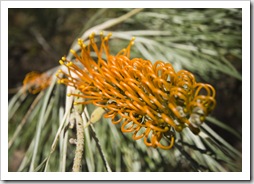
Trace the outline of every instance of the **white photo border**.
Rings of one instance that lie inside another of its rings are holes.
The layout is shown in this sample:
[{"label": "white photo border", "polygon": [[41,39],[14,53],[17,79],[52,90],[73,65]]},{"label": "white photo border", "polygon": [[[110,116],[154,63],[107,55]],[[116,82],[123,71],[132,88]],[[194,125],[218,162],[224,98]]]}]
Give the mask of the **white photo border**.
[{"label": "white photo border", "polygon": [[[59,1],[1,1],[1,89],[1,170],[1,180],[250,180],[250,2],[248,1]],[[47,172],[49,173],[25,172],[8,172],[8,114],[7,110],[8,104],[8,83],[6,79],[8,78],[8,52],[8,8],[242,8],[242,90],[242,116],[242,132],[244,132],[242,136],[242,172],[223,172],[219,173],[215,172],[196,173],[190,172],[174,172],[170,173],[160,172],[114,172],[110,173],[104,172],[75,173]]]}]

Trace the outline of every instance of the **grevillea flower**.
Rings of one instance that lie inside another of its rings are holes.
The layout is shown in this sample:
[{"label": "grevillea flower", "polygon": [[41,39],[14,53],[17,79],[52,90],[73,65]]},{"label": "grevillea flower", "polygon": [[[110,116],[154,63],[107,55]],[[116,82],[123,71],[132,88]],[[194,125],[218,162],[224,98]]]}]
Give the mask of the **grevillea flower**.
[{"label": "grevillea flower", "polygon": [[35,71],[28,73],[23,81],[23,87],[24,91],[28,90],[30,93],[35,94],[45,89],[50,85],[52,77],[47,73],[42,73],[34,72]]},{"label": "grevillea flower", "polygon": [[[131,137],[135,140],[143,138],[145,145],[156,148],[169,149],[174,145],[175,137],[175,131],[180,132],[187,126],[194,134],[198,134],[200,125],[204,121],[206,116],[214,109],[216,103],[215,98],[215,90],[210,84],[197,83],[193,74],[185,70],[175,71],[171,64],[158,61],[153,64],[150,61],[139,58],[130,59],[130,52],[131,46],[135,43],[133,38],[127,47],[123,49],[115,55],[110,54],[108,42],[111,34],[104,37],[101,33],[101,44],[99,48],[94,41],[94,33],[89,36],[90,43],[86,46],[81,39],[77,40],[80,47],[80,54],[76,53],[73,49],[71,52],[75,57],[76,61],[69,61],[64,57],[60,60],[60,64],[66,66],[68,72],[63,72],[61,69],[57,74],[60,83],[73,87],[80,91],[80,94],[69,94],[86,99],[82,102],[75,103],[90,104],[104,108],[107,113],[103,116],[106,118],[111,118],[114,124],[122,123],[121,128],[122,132],[128,132],[133,133]],[[91,56],[91,49],[95,52],[98,58],[96,62]],[[106,60],[101,56],[106,54]]]}]

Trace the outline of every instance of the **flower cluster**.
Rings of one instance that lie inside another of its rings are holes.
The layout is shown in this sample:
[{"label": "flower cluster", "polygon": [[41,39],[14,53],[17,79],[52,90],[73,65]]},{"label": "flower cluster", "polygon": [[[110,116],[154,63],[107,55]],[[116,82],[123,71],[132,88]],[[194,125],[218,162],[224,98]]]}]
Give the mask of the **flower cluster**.
[{"label": "flower cluster", "polygon": [[28,90],[30,93],[35,94],[45,89],[50,85],[52,77],[49,74],[45,73],[40,74],[42,73],[34,72],[35,71],[28,73],[23,81],[23,87],[24,91]]},{"label": "flower cluster", "polygon": [[[106,118],[111,118],[114,124],[122,123],[121,128],[122,132],[133,132],[132,139],[137,140],[143,138],[145,145],[156,148],[169,149],[174,145],[175,137],[175,131],[181,132],[183,128],[187,127],[195,134],[199,134],[199,127],[206,117],[214,108],[216,103],[215,98],[215,90],[210,84],[197,83],[193,74],[185,70],[176,72],[170,63],[165,63],[159,60],[153,64],[148,60],[137,58],[130,59],[130,52],[131,46],[135,43],[133,38],[127,47],[123,49],[116,55],[110,55],[108,42],[111,34],[104,36],[101,33],[101,44],[99,48],[95,43],[94,34],[90,34],[90,43],[86,46],[81,39],[77,40],[80,47],[80,53],[70,50],[77,60],[69,61],[64,57],[60,60],[60,64],[66,67],[68,71],[59,70],[57,74],[60,83],[73,87],[81,92],[81,94],[69,94],[80,97],[85,99],[85,101],[76,103],[91,104],[104,108],[107,112],[104,116]],[[95,52],[98,58],[96,62],[91,55],[91,51]],[[102,58],[105,53],[106,59]]]}]

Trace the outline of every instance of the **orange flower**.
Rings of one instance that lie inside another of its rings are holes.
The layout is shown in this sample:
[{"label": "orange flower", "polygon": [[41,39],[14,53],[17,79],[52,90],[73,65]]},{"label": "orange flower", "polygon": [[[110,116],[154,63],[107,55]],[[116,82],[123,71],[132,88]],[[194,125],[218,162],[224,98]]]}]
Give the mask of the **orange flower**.
[{"label": "orange flower", "polygon": [[28,73],[23,81],[23,88],[24,90],[28,90],[30,93],[35,94],[47,88],[49,85],[51,81],[51,76],[46,73],[42,73],[42,74],[35,72],[32,72]]},{"label": "orange flower", "polygon": [[[194,75],[184,69],[176,73],[171,64],[158,61],[153,64],[150,61],[139,58],[130,59],[130,52],[131,46],[135,43],[133,38],[127,47],[123,49],[116,55],[111,55],[109,49],[108,41],[111,34],[104,37],[101,33],[101,44],[98,48],[94,40],[94,34],[90,34],[90,43],[86,46],[80,38],[78,41],[81,50],[79,54],[72,50],[70,51],[75,57],[77,61],[69,61],[64,57],[60,60],[60,64],[66,66],[68,72],[59,71],[57,75],[60,83],[73,87],[81,91],[81,94],[69,94],[74,96],[83,97],[85,101],[76,103],[89,104],[91,103],[107,110],[107,113],[103,117],[112,119],[112,123],[117,124],[122,122],[121,128],[122,132],[133,132],[132,139],[137,140],[143,138],[145,144],[154,148],[159,147],[163,149],[169,149],[174,145],[175,135],[175,131],[181,132],[183,128],[187,127],[195,134],[199,133],[199,127],[206,117],[214,108],[216,103],[215,98],[215,90],[210,84],[196,83]],[[91,49],[95,52],[98,58],[97,62],[90,56]],[[106,60],[101,56],[106,54]]]}]

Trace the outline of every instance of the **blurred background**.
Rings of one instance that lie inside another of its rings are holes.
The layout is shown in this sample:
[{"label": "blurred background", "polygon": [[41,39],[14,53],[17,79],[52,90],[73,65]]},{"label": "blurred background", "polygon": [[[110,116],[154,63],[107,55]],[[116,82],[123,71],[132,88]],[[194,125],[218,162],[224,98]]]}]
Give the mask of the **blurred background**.
[{"label": "blurred background", "polygon": [[[197,81],[211,84],[216,90],[216,95],[217,105],[211,116],[224,123],[240,134],[242,129],[242,83],[241,79],[242,65],[241,53],[242,35],[242,14],[241,9],[145,9],[121,23],[114,26],[107,30],[113,32],[111,44],[111,53],[115,53],[128,44],[128,40],[133,36],[137,37],[137,42],[133,48],[131,54],[132,57],[140,57],[148,59],[152,61],[161,60],[172,63],[176,70],[185,69],[191,71],[196,77]],[[72,44],[87,30],[92,27],[103,23],[108,20],[121,16],[132,10],[130,9],[55,9],[9,9],[8,26],[8,51],[8,75],[9,99],[12,98],[22,85],[22,81],[27,73],[33,71],[44,72],[59,65],[58,61],[63,55],[67,55]],[[9,162],[9,171],[17,171],[29,145],[18,144],[23,141],[19,141],[10,151]],[[218,126],[213,122],[208,121],[205,123],[236,149],[241,152],[241,139],[228,131]],[[170,169],[166,166],[161,166],[163,171],[194,171],[184,164],[180,166],[175,163],[174,167]],[[22,117],[15,117],[10,120],[9,124],[17,125],[12,127],[9,126],[9,132],[11,136]],[[130,171],[127,164],[122,164],[120,171]],[[239,165],[238,170],[241,170],[241,158],[235,160]],[[156,166],[150,171],[156,171]],[[140,168],[145,165],[141,163]],[[99,123],[96,127],[100,127]],[[122,160],[123,163],[128,162]]]}]

